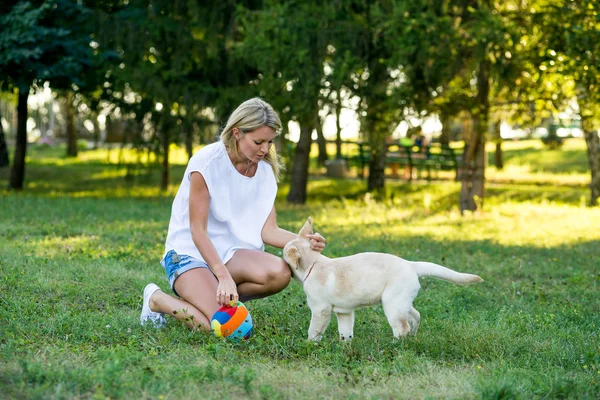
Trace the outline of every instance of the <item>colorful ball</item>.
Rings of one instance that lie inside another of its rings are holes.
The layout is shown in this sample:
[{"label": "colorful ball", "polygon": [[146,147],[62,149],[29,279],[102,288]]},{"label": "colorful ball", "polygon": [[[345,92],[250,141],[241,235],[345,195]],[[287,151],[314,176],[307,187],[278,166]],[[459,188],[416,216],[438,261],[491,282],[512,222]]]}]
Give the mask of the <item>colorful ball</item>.
[{"label": "colorful ball", "polygon": [[223,337],[238,341],[247,339],[252,335],[253,325],[251,315],[245,306],[242,302],[238,302],[237,306],[223,306],[214,314],[211,320],[211,326],[214,333],[217,337]]}]

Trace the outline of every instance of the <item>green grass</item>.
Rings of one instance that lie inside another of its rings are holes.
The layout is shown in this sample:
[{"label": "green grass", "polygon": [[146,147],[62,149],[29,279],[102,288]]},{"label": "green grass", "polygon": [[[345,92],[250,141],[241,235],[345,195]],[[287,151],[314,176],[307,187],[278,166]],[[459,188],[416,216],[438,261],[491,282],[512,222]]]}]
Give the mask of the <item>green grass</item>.
[{"label": "green grass", "polygon": [[[600,392],[600,307],[598,262],[600,254],[600,209],[584,207],[587,187],[571,182],[560,186],[562,177],[581,173],[564,167],[553,170],[539,163],[545,150],[526,145],[526,149],[507,150],[507,169],[529,163],[527,184],[517,184],[519,176],[489,184],[484,212],[460,216],[457,207],[459,185],[453,182],[417,183],[390,182],[388,200],[377,204],[366,194],[364,181],[312,179],[309,184],[309,204],[291,207],[283,202],[288,186],[282,185],[278,201],[278,220],[283,227],[296,231],[308,214],[314,217],[316,229],[328,238],[327,256],[338,257],[362,251],[384,251],[415,260],[429,260],[484,277],[484,284],[462,287],[434,279],[421,279],[423,288],[414,305],[423,315],[418,336],[394,341],[380,306],[358,311],[353,343],[339,343],[334,319],[320,344],[306,342],[310,314],[300,285],[294,282],[278,296],[247,303],[256,325],[253,339],[238,344],[221,341],[207,334],[195,333],[172,321],[162,331],[138,326],[142,290],[152,280],[167,292],[168,287],[160,263],[173,193],[184,169],[183,160],[173,167],[171,192],[162,195],[156,188],[158,168],[144,168],[126,178],[127,169],[105,162],[116,153],[86,151],[75,161],[61,157],[63,149],[33,149],[27,171],[27,190],[21,193],[0,191],[0,398],[191,398],[224,399],[247,398],[283,399],[292,398],[439,398],[464,399],[599,398]],[[9,171],[0,169],[0,187],[5,187]],[[556,163],[572,163],[569,151],[565,156]]]},{"label": "green grass", "polygon": [[487,148],[488,154],[489,168],[486,175],[489,180],[496,182],[511,182],[532,184],[582,186],[589,184],[591,178],[585,141],[581,139],[567,139],[562,147],[558,149],[551,149],[544,145],[538,140],[512,141],[504,142],[503,146],[505,166],[504,170],[498,171],[494,166],[494,145],[490,142]]}]

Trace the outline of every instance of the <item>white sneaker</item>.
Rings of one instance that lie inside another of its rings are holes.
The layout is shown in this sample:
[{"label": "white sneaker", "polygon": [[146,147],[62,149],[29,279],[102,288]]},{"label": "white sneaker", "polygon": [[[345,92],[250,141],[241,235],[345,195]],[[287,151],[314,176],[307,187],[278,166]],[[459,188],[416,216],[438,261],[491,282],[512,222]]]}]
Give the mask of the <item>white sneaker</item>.
[{"label": "white sneaker", "polygon": [[156,291],[161,289],[155,284],[150,282],[145,288],[143,294],[143,303],[141,315],[140,320],[141,325],[145,325],[150,321],[154,327],[158,328],[162,327],[166,324],[166,320],[162,313],[151,311],[149,306],[149,302],[151,297]]}]

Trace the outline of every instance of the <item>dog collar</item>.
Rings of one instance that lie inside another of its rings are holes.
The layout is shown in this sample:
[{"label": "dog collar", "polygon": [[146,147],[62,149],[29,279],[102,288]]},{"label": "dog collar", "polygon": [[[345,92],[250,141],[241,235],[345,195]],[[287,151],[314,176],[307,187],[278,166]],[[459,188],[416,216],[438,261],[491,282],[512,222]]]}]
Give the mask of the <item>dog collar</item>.
[{"label": "dog collar", "polygon": [[312,271],[314,266],[315,266],[316,262],[317,261],[315,261],[310,268],[307,274],[303,280],[302,282],[304,283],[309,276]]}]

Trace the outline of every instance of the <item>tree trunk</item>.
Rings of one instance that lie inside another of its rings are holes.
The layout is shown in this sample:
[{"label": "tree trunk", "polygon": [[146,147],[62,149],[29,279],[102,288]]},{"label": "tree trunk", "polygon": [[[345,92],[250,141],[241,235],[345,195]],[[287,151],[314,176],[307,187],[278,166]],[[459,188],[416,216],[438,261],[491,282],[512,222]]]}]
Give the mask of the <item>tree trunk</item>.
[{"label": "tree trunk", "polygon": [[465,210],[474,211],[483,206],[484,193],[486,156],[485,148],[486,134],[488,129],[489,113],[489,90],[490,86],[489,77],[489,72],[490,68],[489,61],[486,60],[481,62],[477,76],[477,85],[478,89],[477,100],[477,106],[474,111],[475,123],[475,128],[473,134],[465,147],[460,175],[460,179],[462,184],[460,194],[460,207],[461,215]]},{"label": "tree trunk", "polygon": [[170,138],[170,125],[165,123],[160,124],[162,142],[162,146],[163,156],[162,161],[161,180],[160,187],[163,192],[168,190],[170,179],[170,162],[169,158]]},{"label": "tree trunk", "polygon": [[25,161],[27,146],[27,115],[28,111],[27,104],[29,93],[29,88],[20,88],[18,96],[17,115],[18,120],[17,125],[17,131],[15,151],[8,189],[21,190],[23,187],[25,172]]},{"label": "tree trunk", "polygon": [[591,175],[590,190],[591,188],[590,206],[599,206],[600,190],[600,139],[596,130],[590,118],[584,116],[583,111],[581,114],[582,121],[582,125],[587,146],[588,161],[589,161]]},{"label": "tree trunk", "polygon": [[342,106],[340,95],[340,91],[338,89],[337,94],[337,102],[335,107],[336,117],[336,159],[343,159],[342,150],[342,146],[341,127],[340,120],[341,116]]},{"label": "tree trunk", "polygon": [[323,166],[328,159],[326,141],[323,134],[322,123],[317,111],[315,115],[315,127],[317,134],[318,153],[318,157],[317,161],[319,166]]},{"label": "tree trunk", "polygon": [[182,123],[182,127],[184,136],[186,151],[188,155],[188,159],[191,159],[194,153],[193,148],[193,131],[193,127],[191,123],[184,120]]},{"label": "tree trunk", "polygon": [[503,162],[503,155],[502,144],[503,140],[501,136],[501,132],[500,130],[501,124],[500,120],[494,123],[494,131],[495,153],[495,165],[498,170],[503,170],[504,165]]},{"label": "tree trunk", "polygon": [[[169,154],[169,149],[171,146],[171,130],[172,126],[168,114],[164,114],[164,110],[158,119],[156,135],[158,135],[160,142],[162,154],[162,159],[160,175],[160,190],[166,192],[169,188],[169,184],[171,176],[171,172]],[[167,106],[165,109],[170,109]]]},{"label": "tree trunk", "polygon": [[385,137],[381,141],[377,132],[369,135],[370,153],[369,173],[367,185],[369,193],[370,191],[376,192],[378,198],[383,197],[385,189],[385,152],[387,147],[385,143]]},{"label": "tree trunk", "polygon": [[278,154],[282,157],[282,161],[284,164],[285,169],[283,171],[282,179],[285,181],[289,181],[290,177],[294,151],[293,148],[293,143],[289,139],[289,129],[288,125],[289,121],[287,114],[281,114],[282,129],[281,134],[277,137],[276,141],[277,149]]},{"label": "tree trunk", "polygon": [[[474,211],[483,206],[486,156],[485,151],[485,136],[479,133],[477,128],[469,142],[465,147],[461,169],[459,178],[462,184],[460,194],[460,207],[461,215],[465,210]],[[480,124],[477,121],[476,125]]]},{"label": "tree trunk", "polygon": [[5,137],[5,134],[2,123],[2,115],[0,112],[0,168],[9,166],[9,159],[8,148]]},{"label": "tree trunk", "polygon": [[450,142],[451,130],[451,119],[447,113],[442,110],[440,114],[440,118],[442,126],[442,130],[440,138],[440,142],[442,147],[449,147]]},{"label": "tree trunk", "polygon": [[55,100],[51,100],[48,109],[49,116],[48,117],[49,120],[48,124],[48,128],[52,133],[52,137],[55,138],[57,136],[55,128],[55,119],[54,104]]},{"label": "tree trunk", "polygon": [[307,193],[306,186],[307,188],[309,159],[312,137],[311,139],[313,125],[309,120],[300,121],[300,137],[296,147],[295,155],[291,172],[290,191],[287,197],[287,202],[295,204],[304,204],[306,201]]},{"label": "tree trunk", "polygon": [[73,92],[70,90],[68,90],[66,100],[66,125],[67,147],[67,156],[72,157],[76,157],[78,153],[77,144],[77,135],[74,122],[75,112],[73,103],[74,99]]},{"label": "tree trunk", "polygon": [[93,148],[94,150],[98,149],[99,144],[100,140],[100,129],[98,121],[98,113],[95,111],[91,114],[94,131],[94,139]]},{"label": "tree trunk", "polygon": [[370,66],[371,75],[369,79],[368,88],[368,92],[365,97],[367,101],[367,114],[364,119],[365,123],[365,131],[368,136],[368,140],[370,148],[370,153],[369,174],[367,184],[369,192],[375,192],[376,198],[381,199],[385,197],[385,173],[386,139],[391,131],[387,122],[387,97],[386,93],[387,87],[386,72],[386,67],[376,58],[371,61]]}]

